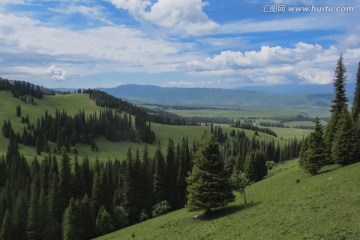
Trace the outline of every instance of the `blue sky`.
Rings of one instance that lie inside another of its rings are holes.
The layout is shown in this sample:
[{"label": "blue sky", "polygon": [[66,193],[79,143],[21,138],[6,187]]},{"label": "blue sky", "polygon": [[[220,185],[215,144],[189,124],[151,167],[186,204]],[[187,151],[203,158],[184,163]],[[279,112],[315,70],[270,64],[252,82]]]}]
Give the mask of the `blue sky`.
[{"label": "blue sky", "polygon": [[[348,81],[354,81],[357,64],[360,60],[360,0],[354,0],[218,0],[58,0],[0,0],[0,76],[12,79],[23,80],[48,87],[112,87],[123,84],[148,84],[162,86],[232,88],[255,85],[298,84],[327,84],[332,82],[336,61],[342,51],[348,70]],[[296,12],[292,7],[305,7]]]}]

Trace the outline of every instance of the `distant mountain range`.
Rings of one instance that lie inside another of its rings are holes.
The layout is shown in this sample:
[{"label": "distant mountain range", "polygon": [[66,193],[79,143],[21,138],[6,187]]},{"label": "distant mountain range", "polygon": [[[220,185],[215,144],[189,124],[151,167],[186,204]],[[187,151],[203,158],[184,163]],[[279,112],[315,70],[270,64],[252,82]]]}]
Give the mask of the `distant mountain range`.
[{"label": "distant mountain range", "polygon": [[[282,85],[260,86],[251,86],[236,88],[236,90],[255,91],[271,93],[278,94],[331,94],[334,92],[334,88],[333,84],[317,85],[308,85],[310,84],[304,85],[294,84],[292,85]],[[355,88],[355,83],[348,83],[346,86],[346,90],[348,94],[349,95],[353,95]]]},{"label": "distant mountain range", "polygon": [[[261,87],[234,89],[233,90],[227,89],[197,88],[185,88],[163,87],[148,85],[138,85],[131,84],[127,85],[123,85],[113,88],[98,88],[101,90],[118,97],[142,103],[150,103],[166,105],[182,105],[201,106],[222,107],[243,108],[241,107],[264,108],[298,108],[329,107],[333,98],[332,89],[326,89],[329,87],[323,87],[321,93],[301,94],[294,94],[296,86],[266,87]],[[304,86],[300,93],[306,92],[307,87]],[[309,87],[309,90],[314,87]]]}]

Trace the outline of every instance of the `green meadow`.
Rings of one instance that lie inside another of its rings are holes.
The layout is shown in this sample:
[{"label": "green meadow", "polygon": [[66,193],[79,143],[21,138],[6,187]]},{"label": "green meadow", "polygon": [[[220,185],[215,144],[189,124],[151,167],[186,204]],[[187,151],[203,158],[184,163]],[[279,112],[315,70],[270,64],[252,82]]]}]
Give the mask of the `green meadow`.
[{"label": "green meadow", "polygon": [[[101,109],[101,107],[96,106],[95,102],[89,98],[88,94],[74,94],[46,96],[41,100],[36,100],[36,105],[29,105],[14,97],[8,92],[0,91],[0,121],[1,125],[6,120],[10,119],[15,131],[21,131],[26,125],[21,122],[21,118],[16,117],[16,106],[20,104],[22,112],[22,116],[28,115],[31,123],[35,124],[38,117],[44,115],[46,110],[51,114],[55,114],[56,109],[62,110],[65,109],[70,116],[83,109],[86,113],[90,114]],[[92,151],[89,145],[83,144],[76,144],[79,158],[87,156],[91,161],[97,158],[101,160],[115,159],[125,159],[129,147],[135,152],[137,148],[142,154],[146,144],[123,141],[121,142],[111,142],[102,137],[95,139],[99,151]],[[152,123],[151,125],[156,136],[156,140],[154,144],[147,145],[150,154],[154,153],[160,142],[161,148],[165,153],[168,139],[171,138],[176,142],[181,142],[185,136],[191,145],[193,141],[198,141],[205,131],[210,131],[210,126],[177,126]],[[275,113],[269,110],[226,110],[212,109],[208,110],[184,111],[188,114],[183,114],[177,113],[183,116],[205,116],[214,117],[219,116],[233,118],[241,116],[245,118],[248,117],[258,117],[262,116],[271,117],[277,116],[292,117],[297,115],[298,111],[288,110],[278,110]],[[306,130],[287,128],[272,128],[278,135],[277,139],[271,136],[260,132],[257,137],[269,141],[275,140],[283,143],[288,139],[295,137],[301,138],[311,131]],[[28,160],[32,160],[35,155],[35,147],[20,145],[20,151]],[[8,140],[0,134],[0,154],[5,154],[7,149]],[[233,128],[226,124],[222,124],[223,131],[229,135]],[[254,131],[239,129],[234,130],[244,131],[248,137],[254,136]],[[50,143],[50,147],[53,148],[54,144]],[[69,154],[73,158],[75,154]]]}]

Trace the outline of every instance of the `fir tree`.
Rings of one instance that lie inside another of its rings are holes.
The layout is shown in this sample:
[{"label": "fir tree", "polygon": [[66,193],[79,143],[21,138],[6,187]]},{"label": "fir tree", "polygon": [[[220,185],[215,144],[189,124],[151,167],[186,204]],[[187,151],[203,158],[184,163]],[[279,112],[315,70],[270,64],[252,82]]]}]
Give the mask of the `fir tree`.
[{"label": "fir tree", "polygon": [[267,175],[267,169],[265,159],[262,153],[258,150],[250,150],[247,154],[245,160],[244,166],[244,170],[248,177],[250,181],[255,182],[256,182],[262,179]]},{"label": "fir tree", "polygon": [[360,110],[360,63],[359,61],[358,68],[356,78],[356,87],[354,95],[353,103],[352,108],[352,116],[354,121],[355,121],[359,118]]},{"label": "fir tree", "polygon": [[5,214],[1,225],[0,234],[0,240],[5,240],[12,239],[12,231],[11,218],[11,214],[9,210],[7,209],[5,212]]},{"label": "fir tree", "polygon": [[207,213],[216,208],[222,207],[235,200],[232,192],[228,177],[224,169],[224,164],[220,157],[219,143],[216,140],[214,136],[204,136],[203,141],[201,146],[195,154],[193,170],[187,179],[188,187],[187,186],[188,196],[187,208],[191,211],[204,211]]},{"label": "fir tree", "polygon": [[300,159],[300,166],[308,172],[313,175],[317,174],[321,167],[323,167],[326,163],[326,145],[323,138],[323,132],[321,124],[319,118],[315,118],[315,130],[308,136],[303,145],[301,150]]},{"label": "fir tree", "polygon": [[70,160],[68,155],[66,152],[65,148],[62,148],[62,159],[60,167],[59,176],[59,194],[60,212],[62,213],[67,207],[72,194],[72,189],[71,178],[72,180],[71,169]]},{"label": "fir tree", "polygon": [[25,193],[22,190],[18,195],[18,196],[16,200],[14,211],[12,215],[12,224],[14,233],[12,235],[15,237],[12,239],[16,239],[21,240],[26,239],[26,230],[27,210],[28,206],[27,206]]},{"label": "fir tree", "polygon": [[168,139],[168,146],[166,160],[166,175],[167,191],[166,189],[167,195],[165,199],[169,202],[169,203],[172,209],[174,209],[178,206],[177,195],[177,188],[176,184],[177,180],[177,169],[175,161],[175,158],[174,143],[172,139]]},{"label": "fir tree", "polygon": [[63,217],[62,230],[63,240],[73,240],[82,239],[80,225],[80,206],[79,201],[72,198],[69,203],[69,205],[66,209],[64,213]]},{"label": "fir tree", "polygon": [[41,218],[39,208],[39,200],[38,185],[35,183],[33,183],[31,194],[31,198],[29,204],[27,221],[26,230],[26,235],[28,240],[38,240],[42,239],[42,231]]},{"label": "fir tree", "polygon": [[332,157],[334,162],[342,165],[346,165],[354,162],[354,158],[355,151],[356,146],[354,144],[356,143],[354,135],[354,131],[352,119],[348,111],[344,111],[340,116],[338,125],[338,129],[334,137],[334,141],[332,147]]},{"label": "fir tree", "polygon": [[348,106],[347,103],[347,99],[345,89],[346,73],[346,69],[344,63],[343,56],[341,55],[337,63],[334,82],[335,98],[332,102],[331,111],[331,116],[327,125],[326,131],[324,136],[326,144],[326,149],[329,161],[332,161],[333,157],[332,158],[333,141],[339,126],[339,120],[341,116],[342,112],[347,111]]},{"label": "fir tree", "polygon": [[167,185],[166,181],[165,170],[165,162],[164,157],[160,149],[160,144],[159,144],[154,157],[155,164],[154,177],[154,183],[153,187],[154,197],[155,203],[165,200],[167,194],[166,191],[166,185]]}]

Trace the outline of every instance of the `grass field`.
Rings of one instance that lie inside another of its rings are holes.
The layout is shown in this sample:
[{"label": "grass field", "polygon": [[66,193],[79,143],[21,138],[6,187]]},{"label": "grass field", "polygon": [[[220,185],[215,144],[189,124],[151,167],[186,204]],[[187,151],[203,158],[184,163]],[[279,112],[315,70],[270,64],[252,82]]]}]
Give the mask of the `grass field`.
[{"label": "grass field", "polygon": [[237,195],[237,201],[226,208],[218,211],[213,217],[205,220],[193,219],[192,216],[196,213],[189,213],[185,208],[121,230],[99,238],[99,240],[132,239],[150,240],[181,239],[187,240],[194,239],[219,239],[224,240],[229,239],[295,239],[310,240],[331,239],[335,240],[342,239],[360,239],[360,190],[359,186],[360,176],[360,163],[345,167],[332,166],[324,168],[321,174],[311,177],[299,168],[296,160],[277,166],[272,170],[271,177],[254,184],[248,188],[247,194],[250,205],[245,210],[241,198]]},{"label": "grass field", "polygon": [[[51,114],[55,113],[56,109],[65,109],[70,116],[82,110],[91,115],[94,111],[98,111],[102,108],[96,106],[95,102],[91,100],[87,94],[73,94],[49,96],[45,96],[43,100],[36,100],[36,106],[26,104],[19,99],[14,98],[9,92],[0,91],[0,122],[2,127],[4,120],[10,119],[12,123],[14,130],[21,132],[25,125],[21,123],[21,119],[15,116],[16,105],[20,105],[22,110],[22,116],[29,115],[30,122],[34,123],[39,116],[43,116],[46,110]],[[97,156],[100,160],[115,159],[125,159],[129,147],[134,151],[138,148],[141,154],[144,149],[144,144],[140,143],[126,142],[113,142],[107,141],[103,136],[95,140],[100,151],[91,151],[90,146],[85,144],[77,144],[76,147],[78,151],[79,158],[86,156],[93,161]],[[149,153],[153,155],[160,141],[162,150],[166,152],[167,143],[169,136],[176,142],[181,142],[183,137],[187,137],[190,145],[195,140],[199,140],[205,131],[210,131],[210,126],[173,126],[151,123],[156,136],[156,142],[148,147]],[[265,111],[249,110],[244,111],[232,110],[215,110],[217,116],[233,117],[240,113],[244,117],[253,115],[260,116],[264,113],[268,117],[272,114],[270,110]],[[279,137],[274,139],[283,143],[285,139],[295,136],[301,138],[309,132],[309,130],[273,128]],[[32,160],[35,155],[35,147],[20,145],[19,147],[21,152],[28,160]],[[7,150],[8,140],[0,133],[0,154],[5,154]],[[263,139],[267,141],[271,141],[275,138],[267,134],[259,133],[259,139]],[[222,125],[223,131],[228,133],[228,137],[233,129],[228,125]],[[295,112],[288,110],[281,111],[284,116],[294,116]],[[255,132],[248,130],[244,130],[248,137],[252,137]],[[203,110],[199,110],[200,115],[211,111]],[[75,157],[72,153],[70,157]],[[194,114],[193,110],[190,114]]]}]

